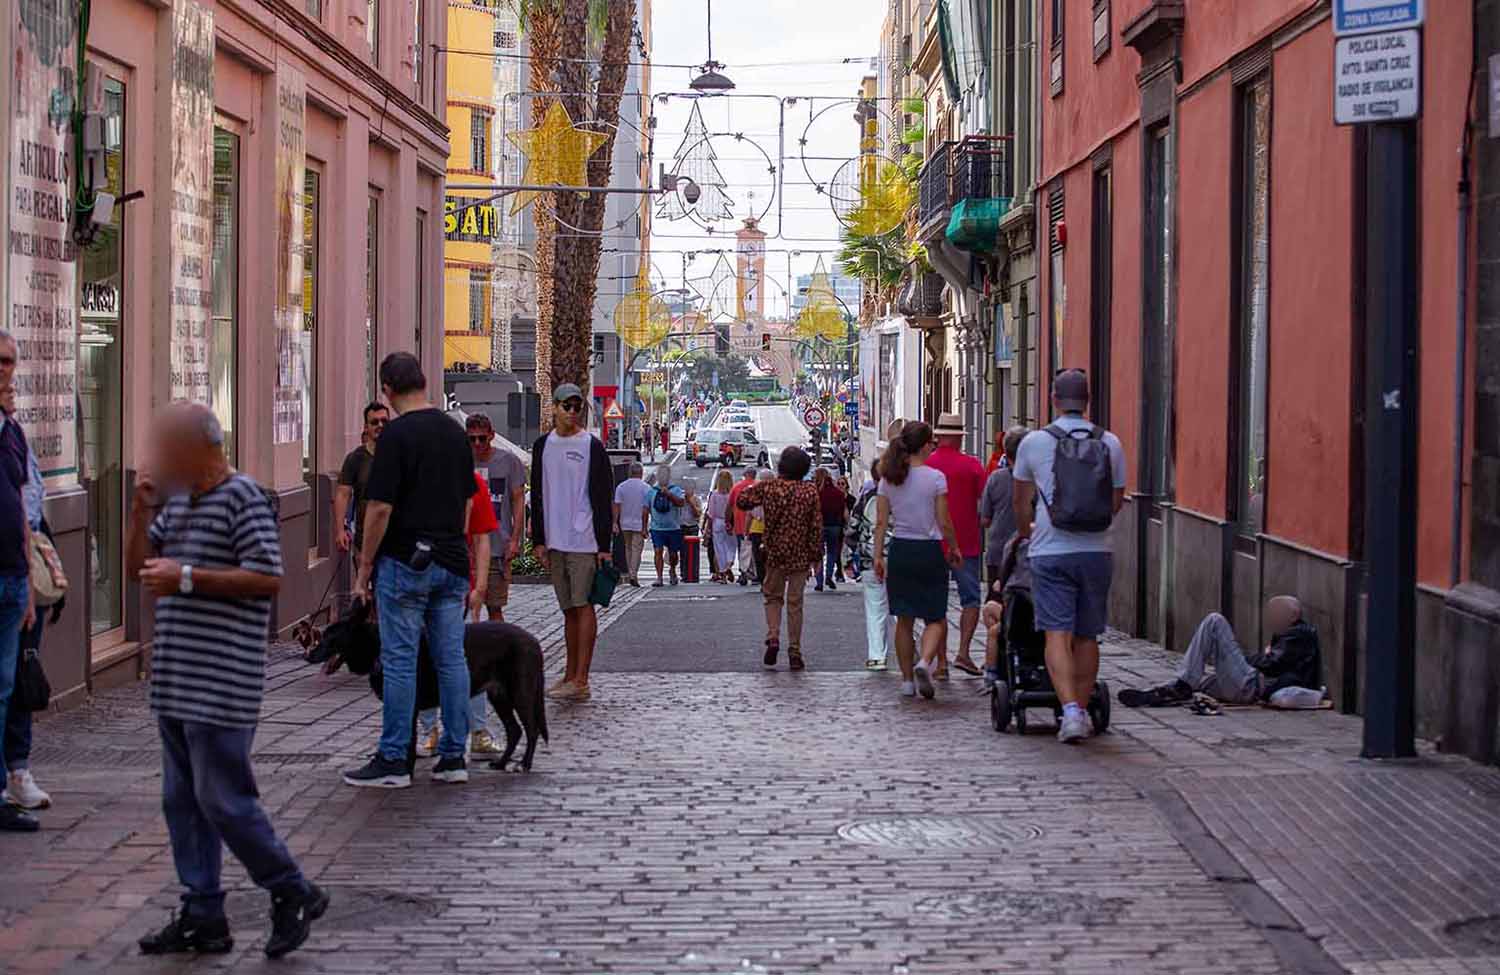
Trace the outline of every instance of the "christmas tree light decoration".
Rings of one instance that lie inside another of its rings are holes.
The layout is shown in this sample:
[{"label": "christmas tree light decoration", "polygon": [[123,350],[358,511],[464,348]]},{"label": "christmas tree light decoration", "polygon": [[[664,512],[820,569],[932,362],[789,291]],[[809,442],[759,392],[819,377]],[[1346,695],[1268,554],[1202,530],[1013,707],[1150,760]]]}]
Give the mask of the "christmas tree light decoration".
[{"label": "christmas tree light decoration", "polygon": [[[530,185],[588,186],[587,168],[589,159],[607,140],[607,134],[576,127],[561,102],[554,102],[549,108],[540,127],[506,134],[507,138],[525,154],[526,163],[522,183]],[[528,190],[515,193],[510,211],[513,216],[541,195],[540,191]]]},{"label": "christmas tree light decoration", "polygon": [[796,319],[796,332],[800,337],[810,339],[821,337],[830,341],[839,342],[846,338],[847,327],[844,313],[837,298],[823,259],[819,257],[807,289],[807,303]]},{"label": "christmas tree light decoration", "polygon": [[839,198],[830,193],[834,209],[841,222],[855,234],[863,236],[874,236],[886,233],[899,227],[916,201],[915,185],[898,163],[876,156],[862,156],[859,160],[857,199],[852,206],[842,205]]},{"label": "christmas tree light decoration", "polygon": [[724,190],[728,182],[717,167],[717,155],[714,150],[699,105],[694,103],[683,138],[676,152],[671,170],[678,177],[692,180],[701,189],[697,202],[687,203],[680,187],[676,192],[665,194],[657,213],[658,218],[671,221],[694,217],[706,223],[734,219],[733,201]]},{"label": "christmas tree light decoration", "polygon": [[617,331],[623,341],[632,348],[638,350],[657,345],[668,335],[672,327],[671,310],[665,301],[653,294],[646,265],[643,261],[632,290],[621,299],[614,312],[614,320]]}]

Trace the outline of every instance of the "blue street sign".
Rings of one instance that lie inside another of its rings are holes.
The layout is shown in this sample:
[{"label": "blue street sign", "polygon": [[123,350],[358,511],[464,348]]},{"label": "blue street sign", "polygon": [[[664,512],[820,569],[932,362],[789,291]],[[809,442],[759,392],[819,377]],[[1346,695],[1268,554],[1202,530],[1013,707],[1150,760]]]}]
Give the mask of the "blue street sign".
[{"label": "blue street sign", "polygon": [[1425,19],[1426,0],[1333,0],[1333,25],[1335,37],[1363,33],[1421,27]]}]

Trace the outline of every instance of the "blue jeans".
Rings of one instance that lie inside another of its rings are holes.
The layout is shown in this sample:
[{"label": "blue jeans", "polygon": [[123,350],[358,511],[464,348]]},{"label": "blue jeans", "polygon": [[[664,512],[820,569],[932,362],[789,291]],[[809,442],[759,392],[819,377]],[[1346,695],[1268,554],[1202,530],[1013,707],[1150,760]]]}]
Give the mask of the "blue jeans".
[{"label": "blue jeans", "polygon": [[[0,756],[10,752],[9,704],[13,688],[18,659],[21,626],[29,596],[28,577],[22,576],[0,577],[0,728],[4,729],[0,734],[5,740],[0,743]],[[0,758],[0,777],[9,773],[6,762]]]},{"label": "blue jeans", "polygon": [[417,656],[423,635],[438,676],[443,728],[437,754],[448,759],[464,757],[469,730],[469,681],[463,646],[465,601],[469,582],[434,563],[419,571],[396,559],[384,556],[379,562],[375,586],[381,633],[381,657],[384,681],[383,728],[379,746],[381,757],[405,763],[411,745],[416,693]]},{"label": "blue jeans", "polygon": [[[484,692],[471,696],[469,704],[470,714],[470,733],[488,729],[488,700]],[[424,734],[430,731],[437,721],[439,712],[439,708],[431,708],[419,712],[419,731]]]},{"label": "blue jeans", "polygon": [[[3,764],[0,768],[13,772],[29,768],[29,759],[32,743],[32,712],[7,708],[3,728]],[[19,640],[20,652],[29,649],[39,650],[45,613],[39,608],[36,621],[31,629],[21,632]]]},{"label": "blue jeans", "polygon": [[218,726],[163,717],[157,719],[163,747],[163,808],[178,877],[185,890],[182,896],[183,916],[199,920],[213,920],[224,917],[224,893],[221,885],[222,847],[227,845],[257,885],[275,894],[305,894],[309,884],[273,828],[260,802],[249,755],[256,729]]},{"label": "blue jeans", "polygon": [[816,568],[816,584],[821,587],[825,582],[833,582],[837,571],[842,550],[844,528],[840,525],[825,525],[822,530],[824,553]]}]

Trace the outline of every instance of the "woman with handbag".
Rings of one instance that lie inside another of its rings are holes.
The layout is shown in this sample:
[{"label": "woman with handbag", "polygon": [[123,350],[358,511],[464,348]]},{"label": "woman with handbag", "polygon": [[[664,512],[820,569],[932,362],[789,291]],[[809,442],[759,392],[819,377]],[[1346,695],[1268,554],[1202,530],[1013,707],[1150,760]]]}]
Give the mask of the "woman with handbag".
[{"label": "woman with handbag", "polygon": [[45,710],[50,701],[50,691],[40,659],[40,645],[44,621],[44,608],[50,607],[53,624],[60,618],[67,583],[43,514],[44,486],[38,462],[28,443],[17,435],[18,427],[11,418],[15,408],[15,391],[13,385],[0,389],[0,407],[8,419],[0,433],[0,449],[26,449],[27,482],[22,488],[25,513],[31,533],[30,581],[37,608],[35,623],[21,631],[14,689],[5,716],[3,736],[3,763],[7,773],[0,802],[26,810],[49,808],[51,797],[37,785],[30,768],[33,712]]}]

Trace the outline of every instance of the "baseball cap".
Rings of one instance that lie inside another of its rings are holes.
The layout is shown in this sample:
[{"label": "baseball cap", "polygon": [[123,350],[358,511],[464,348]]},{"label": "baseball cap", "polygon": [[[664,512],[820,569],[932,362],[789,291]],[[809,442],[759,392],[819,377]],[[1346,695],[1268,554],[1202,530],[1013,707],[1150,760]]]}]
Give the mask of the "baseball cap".
[{"label": "baseball cap", "polygon": [[570,383],[564,383],[554,388],[554,402],[562,403],[571,398],[575,398],[583,399],[583,394],[580,388],[576,384]]},{"label": "baseball cap", "polygon": [[1087,409],[1089,401],[1089,383],[1086,373],[1081,369],[1071,368],[1058,371],[1054,376],[1052,395],[1058,408],[1067,411],[1083,411]]}]

